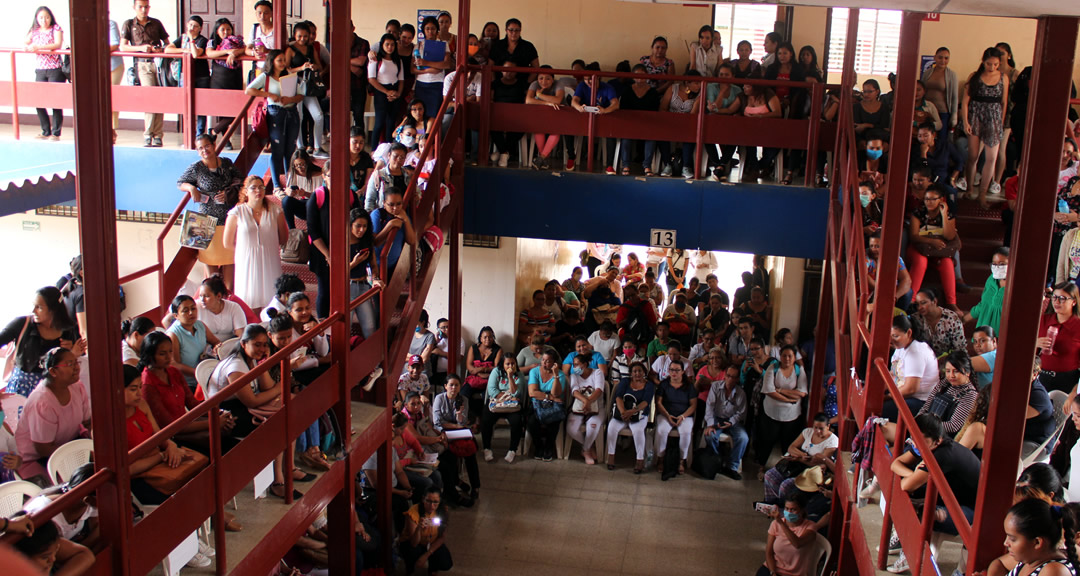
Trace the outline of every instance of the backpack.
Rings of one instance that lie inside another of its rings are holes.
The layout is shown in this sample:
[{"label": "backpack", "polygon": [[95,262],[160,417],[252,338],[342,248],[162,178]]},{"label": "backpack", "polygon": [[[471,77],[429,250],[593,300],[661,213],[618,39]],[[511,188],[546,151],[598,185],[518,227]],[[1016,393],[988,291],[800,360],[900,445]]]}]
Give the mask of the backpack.
[{"label": "backpack", "polygon": [[289,230],[287,239],[285,243],[281,248],[280,255],[282,261],[298,264],[307,264],[309,260],[310,245],[306,230],[296,229]]},{"label": "backpack", "polygon": [[627,312],[627,318],[624,323],[625,331],[625,337],[630,339],[637,344],[647,342],[652,333],[651,329],[643,311],[638,307],[625,305]]},{"label": "backpack", "polygon": [[[722,456],[709,447],[704,447],[695,450],[691,467],[694,472],[706,479],[713,480],[722,468]],[[669,447],[668,452],[672,451]]]}]

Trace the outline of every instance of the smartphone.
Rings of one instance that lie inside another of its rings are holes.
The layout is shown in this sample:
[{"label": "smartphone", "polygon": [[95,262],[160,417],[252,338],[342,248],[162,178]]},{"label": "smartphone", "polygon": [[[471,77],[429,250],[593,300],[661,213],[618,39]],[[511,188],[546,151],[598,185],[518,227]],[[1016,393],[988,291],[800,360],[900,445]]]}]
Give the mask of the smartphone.
[{"label": "smartphone", "polygon": [[755,504],[755,510],[767,516],[770,516],[775,513],[777,509],[776,505],[759,502]]},{"label": "smartphone", "polygon": [[432,526],[441,526],[441,518],[439,517],[432,517],[431,522]]},{"label": "smartphone", "polygon": [[600,108],[595,106],[583,106],[583,110],[586,112],[593,113],[598,113],[600,112]]}]

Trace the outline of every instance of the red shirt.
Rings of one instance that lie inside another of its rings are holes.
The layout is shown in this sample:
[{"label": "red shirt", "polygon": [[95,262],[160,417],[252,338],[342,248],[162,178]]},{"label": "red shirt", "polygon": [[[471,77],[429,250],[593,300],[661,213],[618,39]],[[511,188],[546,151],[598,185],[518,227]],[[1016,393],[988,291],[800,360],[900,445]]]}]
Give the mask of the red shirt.
[{"label": "red shirt", "polygon": [[1052,349],[1052,354],[1045,351],[1041,354],[1042,368],[1049,371],[1058,372],[1066,372],[1080,369],[1080,317],[1072,316],[1063,324],[1059,323],[1055,312],[1043,316],[1040,322],[1039,337],[1045,337],[1049,326],[1057,326],[1059,330]]},{"label": "red shirt", "polygon": [[234,294],[230,294],[226,299],[239,305],[244,312],[246,320],[249,324],[258,323],[261,321],[258,315],[241,299]]},{"label": "red shirt", "polygon": [[142,374],[142,394],[159,426],[164,427],[168,425],[185,414],[187,410],[194,408],[198,403],[182,374],[172,366],[167,369],[169,383],[162,382],[153,372],[150,368],[145,368]]},{"label": "red shirt", "polygon": [[1018,200],[1019,176],[1017,175],[1006,180],[1004,184],[1004,192],[1006,200]]},{"label": "red shirt", "polygon": [[142,410],[136,409],[134,414],[126,420],[127,438],[129,450],[139,445],[146,440],[153,436],[154,431],[147,416]]}]

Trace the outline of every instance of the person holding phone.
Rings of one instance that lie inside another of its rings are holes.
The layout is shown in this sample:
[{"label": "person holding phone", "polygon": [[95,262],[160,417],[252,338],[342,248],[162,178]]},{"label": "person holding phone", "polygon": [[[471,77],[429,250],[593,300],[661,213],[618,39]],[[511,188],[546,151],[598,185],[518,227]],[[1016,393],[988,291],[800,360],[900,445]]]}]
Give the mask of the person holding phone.
[{"label": "person holding phone", "polygon": [[[583,80],[577,87],[572,98],[571,105],[576,111],[598,114],[607,114],[619,110],[619,97],[614,87],[607,83],[600,81],[598,76],[585,76]],[[617,139],[608,138],[606,151],[607,165],[605,172],[609,175],[614,175],[615,144]],[[598,62],[593,62],[585,66],[586,71],[600,71],[600,66]],[[593,94],[594,87],[596,91],[594,105]]]},{"label": "person holding phone", "polygon": [[425,570],[429,573],[449,571],[453,566],[453,560],[445,543],[446,535],[445,511],[441,503],[442,497],[439,489],[432,487],[427,490],[422,501],[412,506],[405,514],[405,526],[398,539],[400,551],[405,562],[407,574],[413,574],[415,570]]},{"label": "person holding phone", "polygon": [[797,576],[807,573],[807,565],[814,553],[814,548],[811,544],[815,541],[817,533],[814,529],[814,523],[807,518],[805,512],[806,499],[800,492],[787,497],[782,509],[775,508],[771,510],[769,516],[773,519],[768,531],[765,562],[757,571],[757,576]]}]

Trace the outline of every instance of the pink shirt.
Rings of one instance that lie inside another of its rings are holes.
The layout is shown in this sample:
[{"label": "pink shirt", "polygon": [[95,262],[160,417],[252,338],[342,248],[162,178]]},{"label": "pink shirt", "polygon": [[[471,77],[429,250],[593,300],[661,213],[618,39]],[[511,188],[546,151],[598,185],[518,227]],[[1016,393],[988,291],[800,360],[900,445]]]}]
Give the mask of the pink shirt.
[{"label": "pink shirt", "polygon": [[[36,46],[41,46],[51,44],[56,42],[56,38],[55,33],[63,31],[59,25],[54,24],[51,28],[45,29],[38,27],[31,33],[32,44]],[[62,66],[61,56],[52,54],[36,54],[36,69],[56,69]]]},{"label": "pink shirt", "polygon": [[[805,566],[808,561],[807,555],[802,552],[809,552],[813,547],[807,546],[800,550],[789,540],[786,534],[778,524],[779,520],[774,520],[770,525],[768,533],[774,537],[773,551],[776,564],[776,573],[785,576],[797,576],[805,573]],[[813,522],[805,519],[799,524],[791,527],[792,531],[799,537],[803,536],[806,532],[813,529]]]},{"label": "pink shirt", "polygon": [[71,397],[67,405],[61,405],[51,390],[43,384],[38,386],[29,396],[15,435],[16,443],[20,454],[25,463],[33,463],[40,457],[33,443],[55,443],[59,445],[79,438],[83,422],[90,421],[91,417],[90,405],[86,390],[82,382],[77,382],[69,387]]}]

